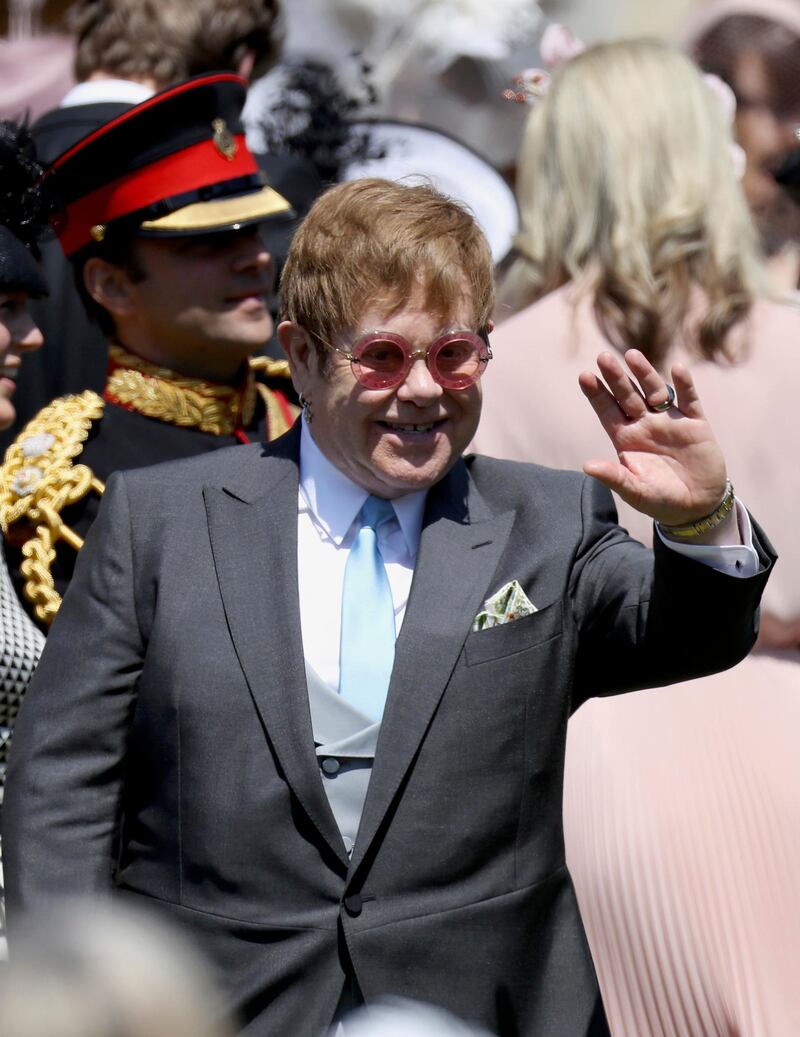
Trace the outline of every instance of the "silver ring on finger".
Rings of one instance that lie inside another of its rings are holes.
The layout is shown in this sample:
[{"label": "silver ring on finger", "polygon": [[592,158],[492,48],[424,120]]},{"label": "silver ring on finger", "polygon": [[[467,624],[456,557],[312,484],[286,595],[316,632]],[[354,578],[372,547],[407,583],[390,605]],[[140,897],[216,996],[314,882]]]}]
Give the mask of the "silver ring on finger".
[{"label": "silver ring on finger", "polygon": [[667,399],[657,404],[648,404],[649,409],[654,412],[663,412],[668,410],[674,405],[676,397],[675,389],[670,383],[666,383]]}]

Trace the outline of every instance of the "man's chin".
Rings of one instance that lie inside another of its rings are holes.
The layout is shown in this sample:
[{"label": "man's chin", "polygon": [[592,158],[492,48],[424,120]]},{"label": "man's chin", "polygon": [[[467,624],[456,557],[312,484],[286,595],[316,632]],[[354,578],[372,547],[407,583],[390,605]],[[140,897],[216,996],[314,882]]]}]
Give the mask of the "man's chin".
[{"label": "man's chin", "polygon": [[385,466],[375,466],[375,487],[372,491],[388,497],[395,497],[418,491],[428,490],[441,480],[450,470],[458,459],[454,457],[443,458],[438,456],[418,465],[405,461]]}]

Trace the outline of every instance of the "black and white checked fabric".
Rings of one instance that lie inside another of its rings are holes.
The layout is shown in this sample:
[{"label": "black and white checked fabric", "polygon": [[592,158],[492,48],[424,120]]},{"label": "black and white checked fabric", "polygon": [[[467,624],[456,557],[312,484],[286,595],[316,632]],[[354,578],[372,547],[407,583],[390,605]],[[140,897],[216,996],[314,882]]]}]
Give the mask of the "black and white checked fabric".
[{"label": "black and white checked fabric", "polygon": [[[2,799],[9,750],[13,728],[25,691],[43,649],[44,637],[22,608],[10,579],[3,554],[0,547],[0,804]],[[0,959],[6,958],[2,865],[0,859]]]},{"label": "black and white checked fabric", "polygon": [[0,802],[6,772],[8,753],[14,724],[26,688],[35,668],[44,645],[44,636],[33,623],[22,607],[13,588],[3,557],[0,550]]}]

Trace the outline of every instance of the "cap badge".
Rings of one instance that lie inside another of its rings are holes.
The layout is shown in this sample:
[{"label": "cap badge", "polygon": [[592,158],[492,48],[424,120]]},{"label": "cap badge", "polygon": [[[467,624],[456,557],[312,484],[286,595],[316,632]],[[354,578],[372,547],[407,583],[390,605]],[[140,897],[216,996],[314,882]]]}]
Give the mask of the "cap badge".
[{"label": "cap badge", "polygon": [[212,120],[212,128],[214,132],[213,141],[214,145],[220,154],[230,161],[232,161],[238,150],[238,145],[225,120],[220,118]]},{"label": "cap badge", "polygon": [[106,227],[102,224],[96,224],[91,227],[90,234],[93,240],[99,243],[104,240],[106,232]]}]

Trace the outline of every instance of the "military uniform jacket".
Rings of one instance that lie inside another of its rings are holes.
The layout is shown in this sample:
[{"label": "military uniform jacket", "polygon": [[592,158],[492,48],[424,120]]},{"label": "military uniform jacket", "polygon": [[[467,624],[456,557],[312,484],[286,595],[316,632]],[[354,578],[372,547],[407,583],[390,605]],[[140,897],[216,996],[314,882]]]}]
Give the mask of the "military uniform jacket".
[{"label": "military uniform jacket", "polygon": [[274,439],[291,425],[298,410],[287,399],[291,390],[287,365],[261,358],[252,361],[255,372],[248,377],[249,404],[240,414],[240,394],[226,387],[184,378],[140,360],[112,346],[111,355],[120,361],[112,366],[103,398],[92,391],[62,398],[45,407],[22,431],[7,453],[0,475],[0,519],[6,539],[9,566],[17,593],[46,630],[72,577],[76,556],[97,514],[105,483],[113,471],[145,467],[174,459],[184,459],[241,443]]},{"label": "military uniform jacket", "polygon": [[[246,1035],[317,1037],[331,1021],[348,977],[354,976],[367,1002],[391,992],[440,1004],[504,1037],[576,1037],[588,1032],[598,992],[564,856],[560,805],[567,717],[587,696],[667,683],[733,664],[754,642],[757,605],[774,553],[758,530],[755,541],[764,569],[752,578],[736,580],[657,546],[655,556],[617,527],[611,497],[599,483],[579,475],[478,457],[459,463],[428,495],[417,562],[355,847],[349,856],[322,785],[309,708],[297,586],[298,429],[267,447],[253,445],[113,477],[20,715],[7,785],[4,831],[9,926],[24,909],[57,892],[117,891],[161,910],[191,933],[214,962]],[[476,632],[472,622],[488,597],[514,578],[539,610],[523,619]]]}]

